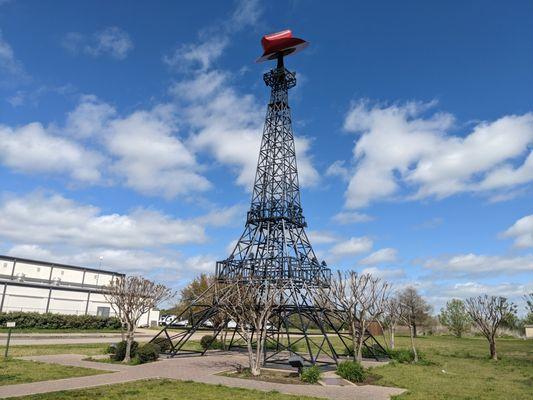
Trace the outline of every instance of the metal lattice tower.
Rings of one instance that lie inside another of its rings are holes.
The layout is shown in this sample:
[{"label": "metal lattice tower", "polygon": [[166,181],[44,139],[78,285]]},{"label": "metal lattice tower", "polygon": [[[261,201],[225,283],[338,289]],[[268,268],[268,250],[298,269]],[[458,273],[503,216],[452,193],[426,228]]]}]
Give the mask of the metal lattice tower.
[{"label": "metal lattice tower", "polygon": [[[231,337],[228,348],[232,350],[242,347],[239,341],[242,337],[236,325],[231,328],[218,304],[217,283],[236,282],[244,285],[253,280],[281,285],[283,291],[269,324],[264,357],[265,362],[286,363],[290,356],[297,353],[309,364],[338,362],[338,357],[349,353],[349,339],[344,332],[346,328],[346,319],[341,311],[322,306],[318,294],[322,286],[328,288],[332,274],[325,262],[319,263],[305,231],[307,225],[302,212],[295,147],[288,96],[288,91],[297,84],[295,74],[284,67],[283,57],[305,48],[308,42],[292,37],[290,31],[265,36],[262,41],[265,53],[259,60],[277,60],[277,67],[262,75],[264,82],[271,90],[261,143],[250,209],[247,214],[244,231],[228,259],[216,263],[216,282],[176,317],[174,322],[183,330],[177,333],[165,327],[151,340],[164,344],[164,352],[170,356],[185,355],[199,352],[189,348],[186,345],[196,331],[212,331],[212,344],[220,333],[231,331]],[[364,335],[364,345],[376,358],[385,351],[369,332],[358,332]],[[215,326],[211,321],[221,317],[224,322]],[[331,337],[338,339],[337,348],[332,344]],[[272,45],[269,40],[279,41]],[[205,355],[207,348],[199,353]]]},{"label": "metal lattice tower", "polygon": [[250,209],[247,214],[246,226],[242,235],[228,259],[218,262],[216,275],[219,280],[248,279],[256,279],[270,280],[284,283],[290,280],[296,287],[327,285],[330,279],[331,272],[324,262],[320,264],[315,255],[305,231],[306,224],[301,205],[294,138],[292,128],[290,107],[288,101],[288,90],[296,85],[295,73],[287,70],[283,64],[283,58],[279,57],[278,67],[264,74],[263,79],[266,85],[272,89],[265,121]]}]

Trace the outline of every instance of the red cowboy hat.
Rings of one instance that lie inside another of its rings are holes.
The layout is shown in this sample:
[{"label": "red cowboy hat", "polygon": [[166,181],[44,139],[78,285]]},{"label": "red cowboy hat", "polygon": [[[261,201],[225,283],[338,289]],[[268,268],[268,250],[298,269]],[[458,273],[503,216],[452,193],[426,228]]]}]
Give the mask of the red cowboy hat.
[{"label": "red cowboy hat", "polygon": [[279,55],[284,56],[296,53],[307,47],[309,43],[302,39],[293,37],[291,30],[285,30],[280,32],[270,34],[263,36],[261,43],[264,51],[263,55],[256,60],[256,62],[264,62],[262,61],[277,59]]}]

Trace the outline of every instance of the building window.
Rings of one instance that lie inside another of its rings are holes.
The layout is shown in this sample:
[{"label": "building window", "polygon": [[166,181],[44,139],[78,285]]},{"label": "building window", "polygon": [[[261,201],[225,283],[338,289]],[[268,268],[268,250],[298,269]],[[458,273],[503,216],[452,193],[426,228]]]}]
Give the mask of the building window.
[{"label": "building window", "polygon": [[41,268],[39,267],[37,267],[36,271],[39,272],[41,271]]},{"label": "building window", "polygon": [[62,269],[61,274],[62,275],[64,275],[64,271]]},{"label": "building window", "polygon": [[97,307],[97,316],[104,317],[109,317],[110,309],[109,307]]},{"label": "building window", "polygon": [[4,262],[3,265],[4,268],[8,268],[6,267],[8,266],[6,262]]}]

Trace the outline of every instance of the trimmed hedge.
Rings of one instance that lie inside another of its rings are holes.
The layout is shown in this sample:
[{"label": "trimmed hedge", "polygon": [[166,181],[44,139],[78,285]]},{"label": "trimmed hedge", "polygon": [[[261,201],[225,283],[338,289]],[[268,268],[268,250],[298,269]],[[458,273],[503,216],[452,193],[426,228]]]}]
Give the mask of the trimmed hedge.
[{"label": "trimmed hedge", "polygon": [[222,349],[223,345],[221,341],[216,339],[214,339],[213,335],[205,335],[200,339],[200,344],[203,349],[209,349],[207,348],[214,349]]},{"label": "trimmed hedge", "polygon": [[149,362],[155,361],[159,358],[160,348],[155,344],[151,343],[147,343],[142,346],[138,348],[136,356],[139,360],[141,364]]},{"label": "trimmed hedge", "polygon": [[[115,353],[109,357],[115,361],[123,361],[125,357],[127,343],[126,341],[122,341],[116,344]],[[137,351],[139,346],[138,342],[134,341],[131,343],[130,356],[132,359],[137,355]]]},{"label": "trimmed hedge", "polygon": [[0,313],[0,327],[5,327],[7,321],[12,321],[16,322],[16,328],[21,329],[78,329],[82,330],[117,329],[121,329],[121,324],[118,318],[112,317],[103,317],[91,315],[68,315],[48,313],[42,314],[34,312],[11,312],[7,313]]},{"label": "trimmed hedge", "polygon": [[172,343],[168,338],[164,337],[159,337],[150,342],[158,346],[160,350],[160,352],[165,352],[169,351],[172,347]]}]

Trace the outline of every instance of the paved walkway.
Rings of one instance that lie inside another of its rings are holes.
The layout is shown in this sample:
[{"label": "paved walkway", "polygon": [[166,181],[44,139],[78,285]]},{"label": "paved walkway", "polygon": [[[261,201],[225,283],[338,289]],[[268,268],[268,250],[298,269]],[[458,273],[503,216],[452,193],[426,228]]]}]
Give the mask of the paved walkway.
[{"label": "paved walkway", "polygon": [[388,400],[390,396],[402,393],[403,389],[370,385],[360,386],[328,386],[283,384],[220,376],[214,374],[231,368],[237,363],[246,364],[246,356],[217,352],[203,357],[174,358],[137,366],[128,366],[124,365],[83,361],[86,356],[78,355],[59,355],[23,357],[24,359],[73,366],[78,366],[117,372],[106,374],[5,386],[0,386],[0,398],[14,397],[32,394],[84,388],[119,383],[144,379],[161,378],[184,380],[190,380],[198,382],[267,391],[277,390],[282,393],[311,396],[323,398],[343,400]]}]

